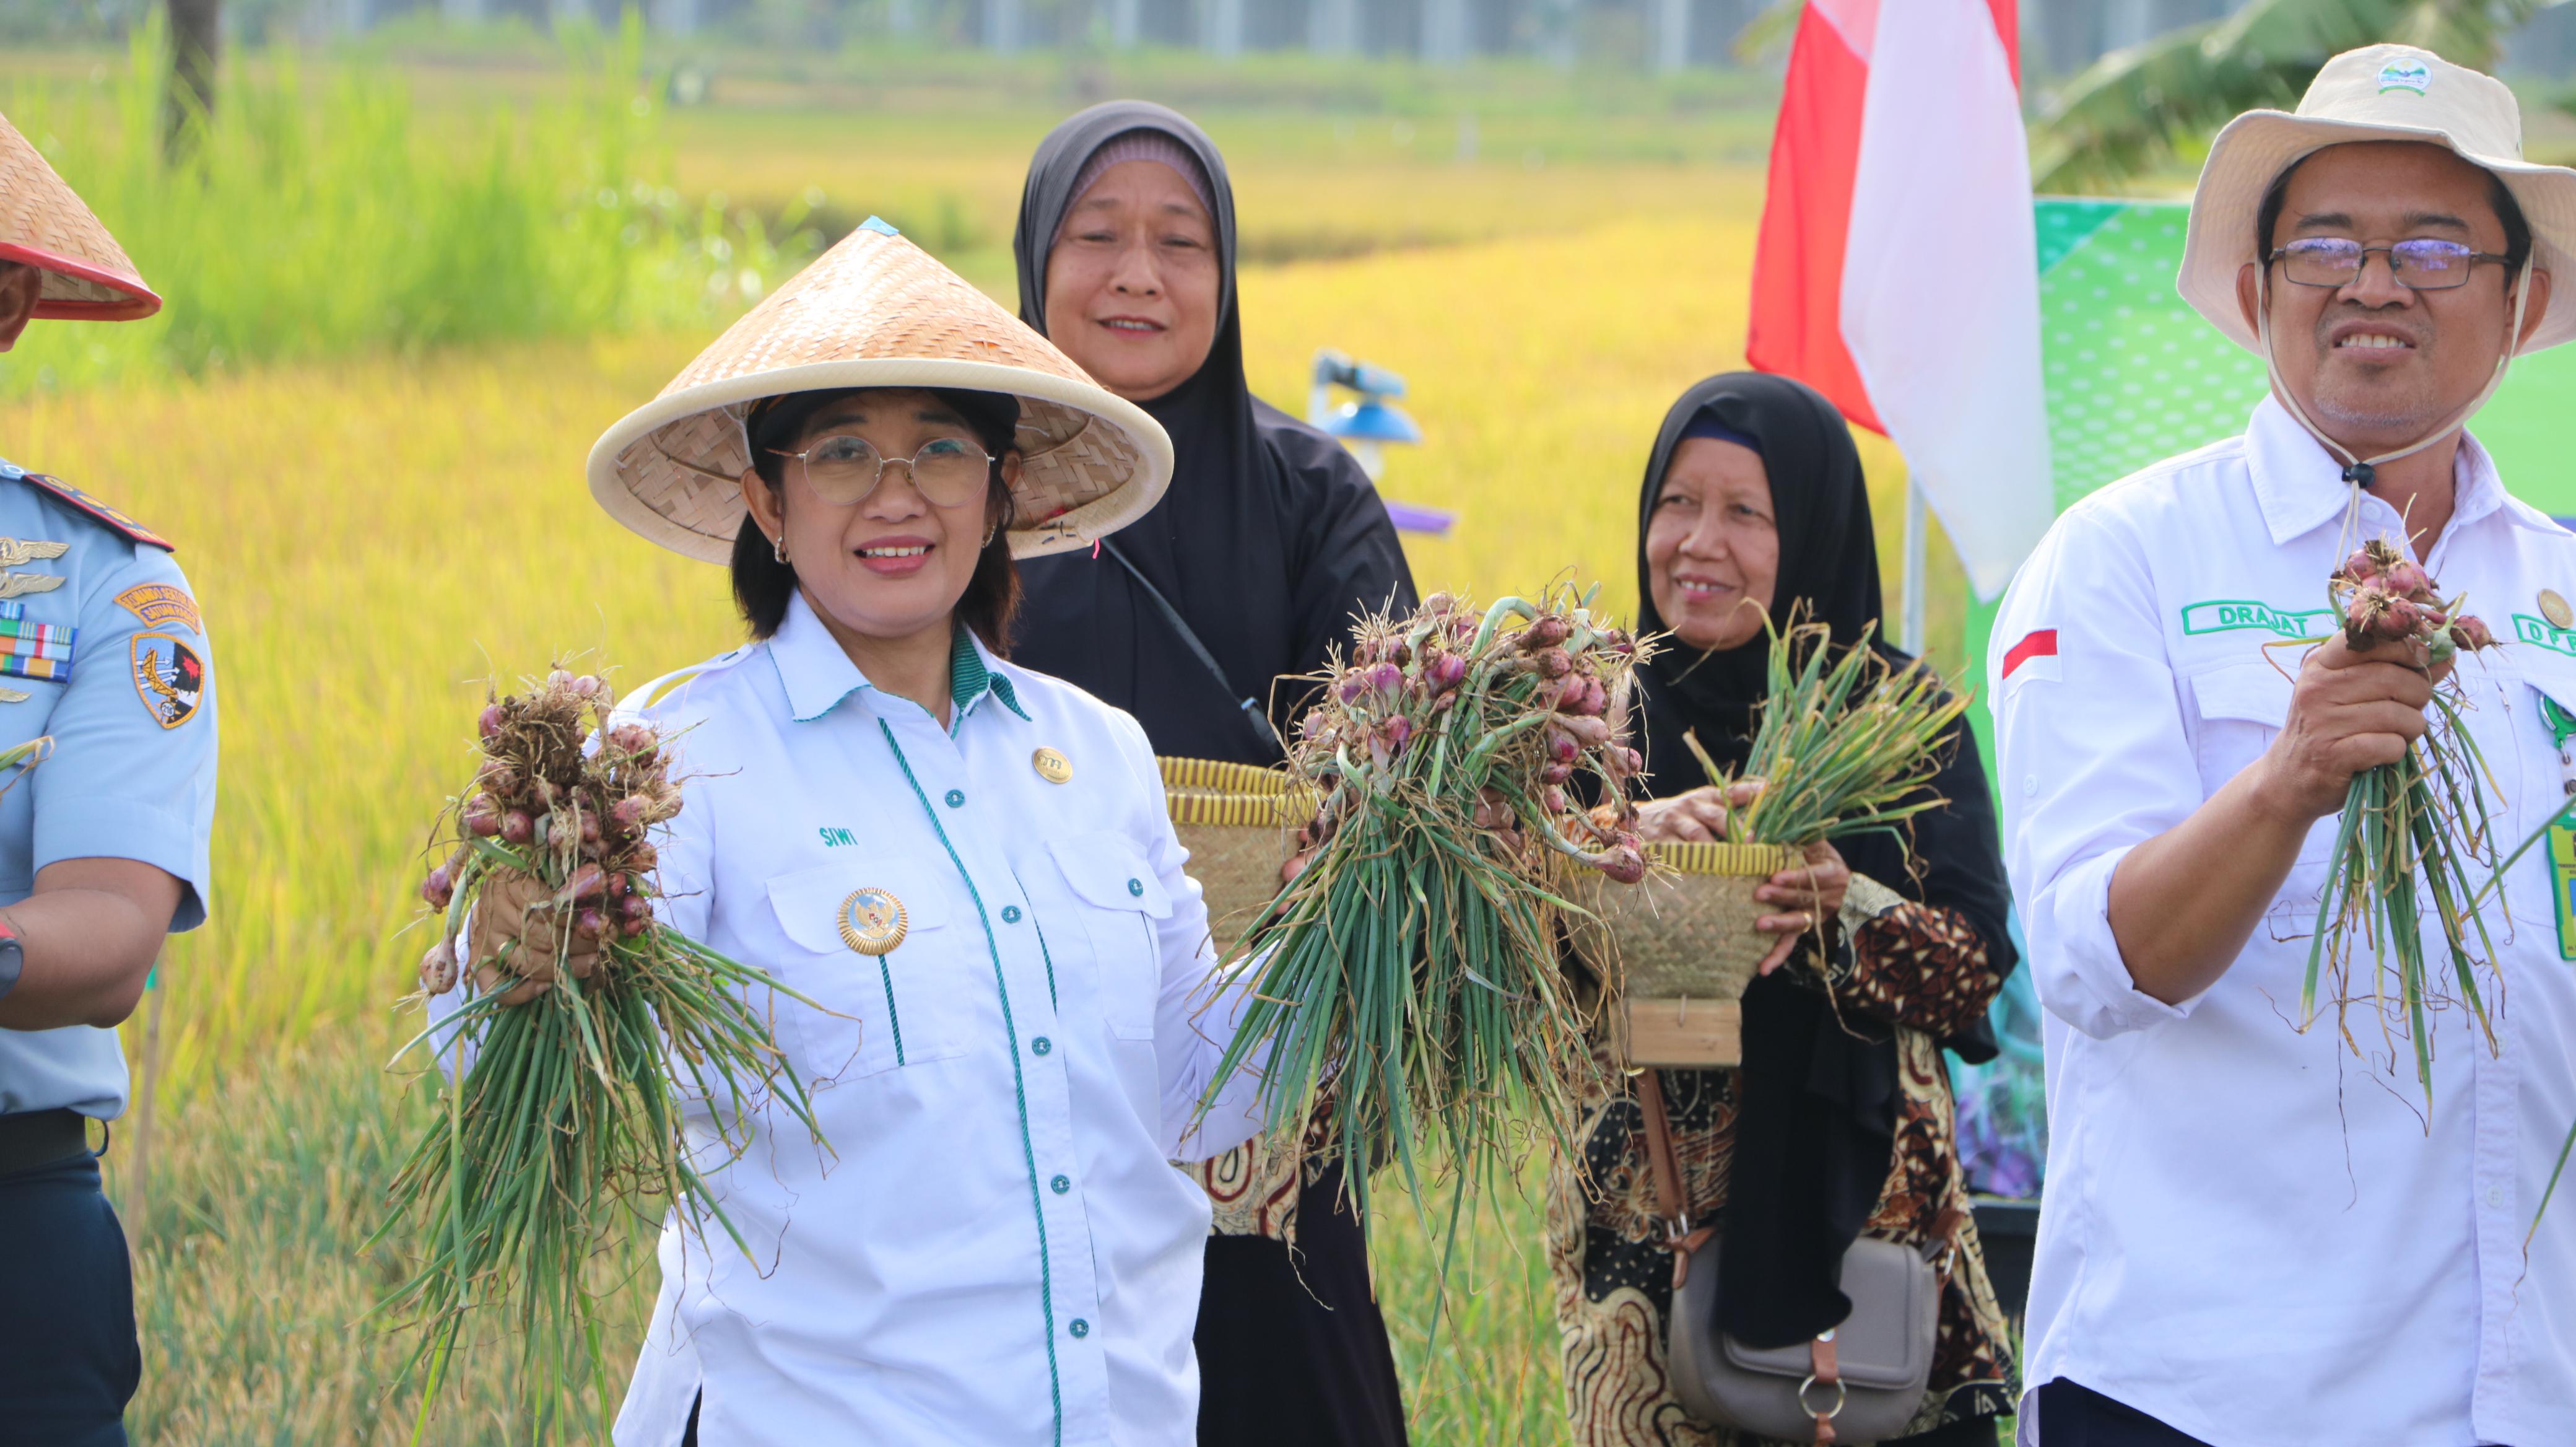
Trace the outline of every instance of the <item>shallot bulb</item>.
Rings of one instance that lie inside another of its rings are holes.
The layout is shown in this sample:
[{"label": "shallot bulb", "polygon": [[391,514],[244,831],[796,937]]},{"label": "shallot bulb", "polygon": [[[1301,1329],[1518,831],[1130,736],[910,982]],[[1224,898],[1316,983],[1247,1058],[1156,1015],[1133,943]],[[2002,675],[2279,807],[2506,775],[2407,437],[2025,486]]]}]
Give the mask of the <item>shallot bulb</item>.
[{"label": "shallot bulb", "polygon": [[508,714],[501,703],[488,704],[481,712],[478,722],[478,730],[481,737],[488,740],[497,737],[506,726]]},{"label": "shallot bulb", "polygon": [[499,835],[505,842],[515,845],[528,844],[535,836],[535,821],[524,811],[512,810],[500,817]]},{"label": "shallot bulb", "polygon": [[1590,747],[1598,747],[1610,743],[1612,731],[1608,722],[1597,715],[1559,716],[1555,725],[1580,744]]},{"label": "shallot bulb", "polygon": [[1622,836],[1622,842],[1611,848],[1585,857],[1585,862],[1600,870],[1607,877],[1619,883],[1633,885],[1641,882],[1648,871],[1641,847],[1632,836]]},{"label": "shallot bulb", "polygon": [[1553,647],[1562,643],[1571,635],[1571,624],[1564,618],[1553,615],[1545,615],[1533,621],[1522,633],[1520,642],[1524,649],[1533,651]]},{"label": "shallot bulb", "polygon": [[421,986],[425,994],[432,996],[442,995],[454,988],[459,977],[459,965],[452,945],[444,938],[432,945],[421,958],[418,969]]},{"label": "shallot bulb", "polygon": [[1445,693],[1462,683],[1467,673],[1467,663],[1464,657],[1454,653],[1442,653],[1428,660],[1422,671],[1423,679],[1435,693]]},{"label": "shallot bulb", "polygon": [[2465,615],[2451,622],[2449,630],[2456,647],[2467,650],[2478,650],[2496,646],[2496,639],[2487,625],[2475,616]]},{"label": "shallot bulb", "polygon": [[489,795],[478,795],[468,800],[463,815],[463,822],[468,831],[476,836],[489,837],[500,832],[502,827],[502,816],[497,802]]},{"label": "shallot bulb", "polygon": [[451,871],[443,864],[430,870],[422,887],[422,897],[431,907],[443,911],[451,906],[454,896],[454,884]]}]

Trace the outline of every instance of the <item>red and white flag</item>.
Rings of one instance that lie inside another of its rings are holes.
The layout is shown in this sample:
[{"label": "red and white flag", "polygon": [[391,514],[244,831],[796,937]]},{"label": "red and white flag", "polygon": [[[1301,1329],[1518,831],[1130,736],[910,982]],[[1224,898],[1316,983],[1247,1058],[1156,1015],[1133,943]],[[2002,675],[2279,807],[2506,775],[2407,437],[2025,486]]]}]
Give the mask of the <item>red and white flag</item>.
[{"label": "red and white flag", "polygon": [[1755,266],[1748,355],[1753,366],[1815,385],[1853,421],[1891,437],[1951,538],[1980,597],[1996,596],[2052,521],[2031,180],[2017,90],[2017,0],[1808,0],[1795,37],[1773,150]]}]

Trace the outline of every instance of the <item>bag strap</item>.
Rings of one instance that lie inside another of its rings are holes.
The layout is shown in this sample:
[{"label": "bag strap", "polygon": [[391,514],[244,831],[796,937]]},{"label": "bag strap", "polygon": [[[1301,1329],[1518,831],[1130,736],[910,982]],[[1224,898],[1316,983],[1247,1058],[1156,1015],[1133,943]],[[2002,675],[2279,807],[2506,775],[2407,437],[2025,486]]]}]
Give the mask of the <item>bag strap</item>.
[{"label": "bag strap", "polygon": [[[1228,698],[1232,699],[1232,684],[1220,664],[1161,590],[1130,560],[1114,541],[1105,537],[1099,540],[1100,547],[1127,572],[1197,661]],[[1256,698],[1246,696],[1236,704],[1263,743],[1285,756],[1285,745]]]},{"label": "bag strap", "polygon": [[[1674,1255],[1673,1288],[1677,1296],[1687,1279],[1691,1257],[1714,1235],[1714,1226],[1690,1227],[1659,1071],[1649,1067],[1638,1076],[1637,1092],[1644,1120],[1657,1213],[1667,1225],[1667,1247]],[[1798,1408],[1814,1417],[1814,1443],[1827,1444],[1838,1441],[1833,1420],[1845,1406],[1848,1389],[1839,1376],[1836,1330],[1828,1329],[1810,1343],[1811,1374],[1798,1387]],[[1818,1388],[1830,1389],[1831,1401],[1819,1403],[1809,1395]]]},{"label": "bag strap", "polygon": [[1714,1227],[1691,1228],[1687,1214],[1687,1203],[1673,1146],[1668,1115],[1660,1084],[1660,1071],[1649,1067],[1638,1076],[1637,1091],[1645,1122],[1650,1169],[1656,1196],[1656,1211],[1667,1227],[1666,1247],[1674,1254],[1673,1288],[1677,1293],[1686,1281],[1691,1257],[1714,1233]]}]

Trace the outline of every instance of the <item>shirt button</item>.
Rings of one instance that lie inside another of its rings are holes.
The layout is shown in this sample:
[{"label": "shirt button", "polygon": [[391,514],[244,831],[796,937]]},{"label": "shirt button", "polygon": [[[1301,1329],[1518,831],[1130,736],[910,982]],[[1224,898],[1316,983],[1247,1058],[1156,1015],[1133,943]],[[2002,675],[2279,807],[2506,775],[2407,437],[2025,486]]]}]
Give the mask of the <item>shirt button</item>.
[{"label": "shirt button", "polygon": [[2504,1192],[2500,1186],[2491,1185],[2486,1191],[2486,1200],[2489,1207],[2500,1208],[2504,1205]]},{"label": "shirt button", "polygon": [[1052,1045],[1048,1037],[1040,1036],[1034,1038],[1031,1043],[1032,1052],[1036,1055],[1042,1057],[1051,1053]]},{"label": "shirt button", "polygon": [[951,809],[962,807],[965,801],[965,795],[961,790],[951,789],[945,794],[945,801]]},{"label": "shirt button", "polygon": [[1086,1338],[1090,1330],[1090,1326],[1086,1319],[1076,1318],[1069,1323],[1069,1332],[1076,1339]]},{"label": "shirt button", "polygon": [[2024,791],[2026,796],[2035,795],[2040,785],[2036,774],[2026,775],[2024,782]]},{"label": "shirt button", "polygon": [[1070,1191],[1071,1182],[1068,1176],[1063,1174],[1057,1174],[1050,1180],[1050,1187],[1053,1192],[1062,1196]]},{"label": "shirt button", "polygon": [[1005,923],[1015,924],[1021,919],[1021,911],[1015,906],[1006,906],[1002,912],[1002,917]]},{"label": "shirt button", "polygon": [[1126,883],[1126,887],[1131,896],[1141,897],[1143,890],[1143,886],[1140,880],[1135,878],[1130,878]]}]

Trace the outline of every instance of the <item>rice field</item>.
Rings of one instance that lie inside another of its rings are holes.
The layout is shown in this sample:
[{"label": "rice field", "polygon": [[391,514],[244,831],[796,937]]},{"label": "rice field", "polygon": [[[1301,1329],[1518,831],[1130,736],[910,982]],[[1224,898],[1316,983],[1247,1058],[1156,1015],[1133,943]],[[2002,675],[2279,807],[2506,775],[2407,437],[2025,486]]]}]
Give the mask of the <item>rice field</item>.
[{"label": "rice field", "polygon": [[[466,730],[484,682],[578,651],[634,684],[732,645],[738,632],[719,572],[656,550],[601,517],[581,483],[581,458],[603,426],[659,389],[716,325],[640,313],[471,345],[374,347],[190,374],[134,369],[117,382],[0,392],[0,454],[65,476],[175,537],[212,629],[225,736],[212,926],[175,942],[126,1042],[151,1075],[150,1108],[121,1123],[107,1169],[136,1243],[146,1376],[131,1418],[138,1443],[392,1443],[408,1438],[412,1399],[389,1375],[401,1352],[358,1323],[396,1261],[361,1252],[394,1151],[421,1107],[384,1065],[420,943],[405,933],[429,820],[466,765]],[[1300,411],[1311,354],[1330,345],[1405,373],[1427,445],[1390,458],[1387,494],[1460,514],[1451,536],[1406,540],[1420,584],[1490,595],[1570,573],[1632,607],[1636,488],[1653,430],[1669,400],[1697,377],[1738,365],[1760,176],[1711,129],[1683,161],[1641,154],[1559,165],[1539,133],[1461,161],[1451,112],[1413,116],[1416,142],[1450,125],[1446,150],[1408,158],[1383,112],[1354,121],[1218,113],[1210,126],[1236,157],[1250,264],[1241,283],[1255,389]],[[1401,1209],[1386,1212],[1378,1265],[1421,1444],[1561,1441],[1554,1339],[1534,1194],[1492,1203],[1461,1269],[1435,1361],[1425,1347],[1435,1260]],[[808,120],[762,125],[733,112],[678,119],[662,137],[679,189],[732,184],[737,196],[822,194],[831,209],[886,209],[1006,297],[1006,229],[1026,151],[1057,113],[1022,108],[968,125],[957,153],[870,163]],[[494,1352],[427,1440],[507,1445],[529,1440],[504,1414]],[[1893,597],[1899,476],[1889,450],[1864,437]],[[1936,575],[1936,656],[1957,657],[1957,576]],[[652,1288],[648,1255],[600,1264],[642,1279],[627,1291],[635,1332]]]}]

